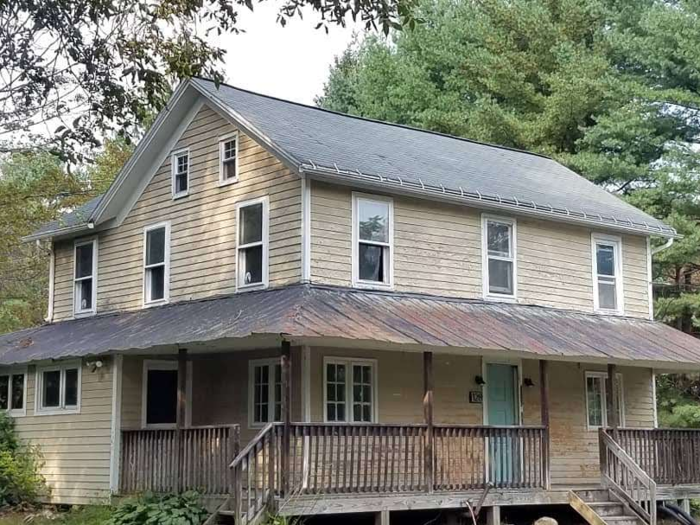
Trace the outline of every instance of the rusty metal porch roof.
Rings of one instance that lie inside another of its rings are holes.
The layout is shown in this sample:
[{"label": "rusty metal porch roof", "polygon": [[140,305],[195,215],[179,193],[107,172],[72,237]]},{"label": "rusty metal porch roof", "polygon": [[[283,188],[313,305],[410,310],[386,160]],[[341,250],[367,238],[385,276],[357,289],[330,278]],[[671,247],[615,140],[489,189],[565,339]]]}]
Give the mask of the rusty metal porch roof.
[{"label": "rusty metal porch roof", "polygon": [[597,315],[550,308],[449,298],[427,295],[381,292],[302,284],[268,290],[173,304],[160,307],[60,322],[0,336],[0,365],[114,353],[145,353],[148,349],[227,342],[234,348],[236,342],[263,336],[284,337],[296,343],[342,345],[402,349],[430,348],[434,350],[518,354],[540,358],[606,362],[611,361],[647,366],[663,364],[668,368],[700,368],[700,341],[664,324],[644,319]]}]

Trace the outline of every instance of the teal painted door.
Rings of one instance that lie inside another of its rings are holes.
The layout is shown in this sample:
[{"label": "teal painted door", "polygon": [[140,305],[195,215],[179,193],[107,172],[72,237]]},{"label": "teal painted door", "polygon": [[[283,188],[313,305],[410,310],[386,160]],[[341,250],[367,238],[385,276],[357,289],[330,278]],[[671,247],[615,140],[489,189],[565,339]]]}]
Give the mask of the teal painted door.
[{"label": "teal painted door", "polygon": [[[516,366],[505,364],[487,364],[486,379],[488,424],[492,426],[511,426],[519,424],[519,409],[518,370]],[[520,457],[517,440],[504,435],[498,436],[489,439],[489,480],[497,486],[510,484],[517,479],[520,468]]]}]

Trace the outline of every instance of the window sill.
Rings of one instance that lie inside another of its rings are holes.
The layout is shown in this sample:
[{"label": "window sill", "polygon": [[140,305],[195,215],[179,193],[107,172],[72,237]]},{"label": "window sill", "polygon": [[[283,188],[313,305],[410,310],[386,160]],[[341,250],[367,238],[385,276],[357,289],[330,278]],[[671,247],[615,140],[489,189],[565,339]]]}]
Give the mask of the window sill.
[{"label": "window sill", "polygon": [[233,178],[235,179],[223,180],[220,179],[217,186],[221,188],[229,186],[239,182],[239,178]]},{"label": "window sill", "polygon": [[184,192],[176,194],[173,194],[172,199],[173,200],[178,200],[189,196],[189,190],[188,192]]},{"label": "window sill", "polygon": [[173,430],[177,429],[177,425],[178,424],[175,423],[171,424],[152,424],[142,425],[142,429],[145,430]]},{"label": "window sill", "polygon": [[595,309],[594,308],[594,313],[601,315],[621,316],[625,316],[624,311],[617,310]]},{"label": "window sill", "polygon": [[169,299],[164,299],[162,300],[155,301],[149,302],[144,302],[143,304],[143,308],[148,308],[160,306],[165,305],[169,303]]},{"label": "window sill", "polygon": [[241,293],[250,291],[263,290],[268,288],[268,284],[266,283],[256,283],[254,284],[250,284],[239,286],[238,286],[236,291]]},{"label": "window sill", "polygon": [[392,291],[394,288],[393,284],[384,283],[367,281],[353,281],[353,287],[360,289],[377,290]]},{"label": "window sill", "polygon": [[35,411],[34,416],[49,416],[72,415],[80,415],[80,408],[77,409],[65,409],[47,410],[49,409],[44,410],[40,409]]},{"label": "window sill", "polygon": [[0,412],[4,413],[10,417],[15,418],[27,417],[26,416],[26,409],[24,410],[0,410]]},{"label": "window sill", "polygon": [[93,310],[89,310],[91,311],[74,312],[74,318],[77,319],[82,318],[95,316],[97,311]]},{"label": "window sill", "polygon": [[484,300],[488,301],[508,303],[517,303],[518,300],[516,296],[512,296],[492,294],[484,294]]}]

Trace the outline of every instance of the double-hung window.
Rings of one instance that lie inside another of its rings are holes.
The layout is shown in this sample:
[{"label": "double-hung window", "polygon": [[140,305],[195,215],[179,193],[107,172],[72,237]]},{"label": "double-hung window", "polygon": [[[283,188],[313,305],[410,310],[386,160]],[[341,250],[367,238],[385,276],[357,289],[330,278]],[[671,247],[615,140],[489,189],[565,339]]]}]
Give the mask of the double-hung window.
[{"label": "double-hung window", "polygon": [[259,426],[271,422],[281,421],[282,414],[281,409],[282,388],[281,365],[279,359],[250,361],[249,367],[250,401],[249,411],[250,417],[250,426]]},{"label": "double-hung window", "polygon": [[393,261],[393,202],[390,198],[353,194],[353,266],[352,273],[354,286],[381,287],[392,287]]},{"label": "double-hung window", "polygon": [[484,285],[484,295],[488,297],[512,299],[516,297],[516,222],[512,219],[484,216],[482,220],[483,242],[482,246],[484,257],[483,263],[484,273],[483,279]]},{"label": "double-hung window", "polygon": [[258,288],[267,286],[268,280],[268,197],[240,203],[237,207],[237,289]]},{"label": "double-hung window", "polygon": [[325,421],[330,422],[374,422],[376,418],[376,365],[374,361],[368,360],[340,359],[328,359],[324,361],[325,407]]},{"label": "double-hung window", "polygon": [[190,155],[188,149],[173,152],[171,159],[172,181],[172,194],[174,199],[187,196],[189,192]]},{"label": "double-hung window", "polygon": [[[585,372],[586,390],[587,424],[589,429],[594,429],[608,426],[609,422],[607,402],[608,397],[607,390],[607,384],[608,374],[605,372]],[[624,426],[624,403],[622,374],[616,374],[617,384],[617,389],[618,421],[620,426]]]},{"label": "double-hung window", "polygon": [[593,258],[594,293],[594,306],[596,311],[621,313],[623,309],[621,252],[621,241],[619,237],[595,234],[592,236]]},{"label": "double-hung window", "polygon": [[144,305],[160,304],[168,301],[169,295],[170,223],[163,223],[145,228],[144,236]]},{"label": "double-hung window", "polygon": [[76,413],[80,411],[81,371],[80,363],[68,363],[60,365],[38,368],[36,376],[36,410],[37,414],[56,413]]},{"label": "double-hung window", "polygon": [[26,370],[18,371],[0,372],[0,411],[5,411],[11,415],[18,416],[26,414],[26,402],[25,398],[26,392]]},{"label": "double-hung window", "polygon": [[80,241],[75,243],[74,254],[74,311],[75,315],[85,315],[94,314],[96,310],[96,291],[97,261],[97,238],[85,241]]},{"label": "double-hung window", "polygon": [[236,182],[238,178],[238,134],[234,133],[220,139],[219,145],[220,165],[219,184],[223,185]]}]

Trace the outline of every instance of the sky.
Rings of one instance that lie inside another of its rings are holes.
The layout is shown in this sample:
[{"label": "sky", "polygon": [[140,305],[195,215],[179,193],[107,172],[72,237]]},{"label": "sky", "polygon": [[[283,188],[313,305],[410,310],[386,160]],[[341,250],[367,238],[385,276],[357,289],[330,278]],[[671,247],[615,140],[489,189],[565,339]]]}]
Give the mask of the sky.
[{"label": "sky", "polygon": [[323,29],[314,29],[319,18],[309,11],[303,19],[293,18],[283,28],[276,20],[280,2],[270,0],[255,5],[255,11],[251,12],[244,8],[239,13],[239,27],[247,32],[236,35],[227,35],[218,43],[228,51],[225,59],[227,82],[235,86],[301,103],[313,104],[314,97],[320,95],[334,57],[343,52],[352,39],[353,31],[361,32],[363,25],[350,23],[345,27],[331,26],[327,35]]}]

